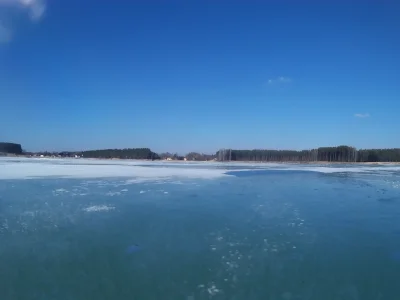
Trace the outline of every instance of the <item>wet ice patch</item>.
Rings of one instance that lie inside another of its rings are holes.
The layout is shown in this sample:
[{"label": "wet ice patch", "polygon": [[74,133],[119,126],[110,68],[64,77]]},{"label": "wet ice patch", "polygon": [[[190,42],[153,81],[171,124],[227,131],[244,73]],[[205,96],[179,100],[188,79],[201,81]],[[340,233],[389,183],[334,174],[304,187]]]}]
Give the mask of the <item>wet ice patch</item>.
[{"label": "wet ice patch", "polygon": [[241,177],[247,176],[264,175],[269,171],[287,171],[312,172],[328,174],[343,173],[349,173],[372,174],[383,176],[389,176],[394,173],[400,171],[400,167],[396,165],[389,165],[373,167],[364,165],[357,165],[351,164],[343,166],[329,165],[315,165],[303,164],[305,165],[297,164],[277,164],[259,163],[256,167],[249,165],[241,164],[242,168],[236,168],[232,170],[226,171],[227,174],[236,176]]}]

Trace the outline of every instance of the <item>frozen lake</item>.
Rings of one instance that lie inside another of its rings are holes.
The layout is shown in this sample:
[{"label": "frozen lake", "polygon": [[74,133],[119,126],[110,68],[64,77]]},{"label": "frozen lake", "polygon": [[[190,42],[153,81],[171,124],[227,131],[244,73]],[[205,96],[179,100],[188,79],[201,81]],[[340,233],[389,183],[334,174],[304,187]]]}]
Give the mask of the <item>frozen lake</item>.
[{"label": "frozen lake", "polygon": [[0,299],[80,300],[95,299],[173,299],[196,300],[200,299],[369,300],[399,299],[400,288],[400,166],[346,165],[178,163],[127,161],[0,158]]}]

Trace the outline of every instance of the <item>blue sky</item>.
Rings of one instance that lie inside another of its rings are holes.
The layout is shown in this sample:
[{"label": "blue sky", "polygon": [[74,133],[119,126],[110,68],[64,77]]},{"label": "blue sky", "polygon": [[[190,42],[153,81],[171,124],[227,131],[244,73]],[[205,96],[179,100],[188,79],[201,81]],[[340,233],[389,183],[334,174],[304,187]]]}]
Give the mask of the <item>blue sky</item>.
[{"label": "blue sky", "polygon": [[78,1],[0,0],[0,140],[18,142],[27,150],[70,150],[131,147],[149,147],[155,151],[187,152],[192,150],[212,153],[221,147],[232,148],[306,149],[311,147],[345,144],[360,148],[373,147],[400,147],[400,17],[399,1],[190,1],[116,1],[94,0]]}]

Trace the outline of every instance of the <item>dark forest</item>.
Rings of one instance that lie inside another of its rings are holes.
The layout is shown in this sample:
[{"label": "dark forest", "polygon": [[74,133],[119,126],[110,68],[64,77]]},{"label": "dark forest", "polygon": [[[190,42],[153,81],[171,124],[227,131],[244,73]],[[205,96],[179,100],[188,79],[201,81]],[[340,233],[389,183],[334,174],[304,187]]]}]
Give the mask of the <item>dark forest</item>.
[{"label": "dark forest", "polygon": [[236,161],[283,162],[310,162],[315,161],[338,162],[400,162],[400,149],[363,149],[357,150],[356,148],[348,146],[340,146],[336,147],[322,147],[315,149],[298,151],[292,150],[243,150],[225,149],[219,150],[216,154],[217,159],[220,161]]}]

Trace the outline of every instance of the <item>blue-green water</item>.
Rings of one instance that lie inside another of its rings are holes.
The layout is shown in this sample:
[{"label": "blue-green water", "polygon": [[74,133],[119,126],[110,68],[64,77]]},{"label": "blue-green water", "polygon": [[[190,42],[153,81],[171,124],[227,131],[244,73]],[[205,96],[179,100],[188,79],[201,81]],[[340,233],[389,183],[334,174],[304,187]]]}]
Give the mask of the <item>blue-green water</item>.
[{"label": "blue-green water", "polygon": [[0,299],[57,299],[62,300],[97,299],[256,299],[369,300],[400,299],[400,175],[398,170],[336,173],[296,170],[253,170],[248,166],[245,171],[230,171],[228,176],[205,178],[175,177],[142,181],[116,177],[111,178],[70,178],[0,179]]}]

